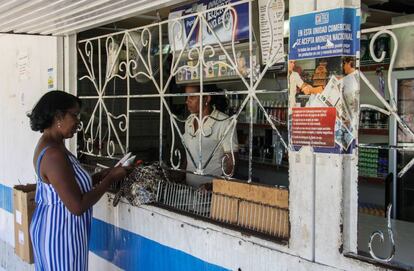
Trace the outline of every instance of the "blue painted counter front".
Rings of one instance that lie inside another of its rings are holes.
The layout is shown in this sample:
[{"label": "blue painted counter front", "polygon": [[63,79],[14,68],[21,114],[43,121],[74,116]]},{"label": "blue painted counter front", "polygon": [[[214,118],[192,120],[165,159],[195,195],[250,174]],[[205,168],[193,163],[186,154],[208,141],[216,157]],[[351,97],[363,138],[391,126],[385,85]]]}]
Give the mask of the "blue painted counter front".
[{"label": "blue painted counter front", "polygon": [[90,246],[91,251],[100,257],[125,270],[160,271],[223,271],[227,269],[208,263],[189,254],[161,244],[139,235],[115,226],[98,219],[94,218],[92,222],[92,230]]}]

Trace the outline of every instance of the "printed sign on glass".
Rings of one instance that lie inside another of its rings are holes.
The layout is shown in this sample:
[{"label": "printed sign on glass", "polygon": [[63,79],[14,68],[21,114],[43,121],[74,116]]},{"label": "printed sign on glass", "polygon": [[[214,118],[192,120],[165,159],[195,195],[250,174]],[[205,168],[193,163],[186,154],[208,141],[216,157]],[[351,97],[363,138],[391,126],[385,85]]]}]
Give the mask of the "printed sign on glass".
[{"label": "printed sign on glass", "polygon": [[291,136],[292,144],[298,146],[327,147],[335,147],[335,129],[336,109],[333,107],[324,107],[318,108],[293,108],[292,117]]},{"label": "printed sign on glass", "polygon": [[289,59],[293,60],[339,56],[355,56],[359,50],[359,39],[360,17],[357,13],[357,9],[351,8],[340,8],[296,16],[290,17],[290,46]]}]

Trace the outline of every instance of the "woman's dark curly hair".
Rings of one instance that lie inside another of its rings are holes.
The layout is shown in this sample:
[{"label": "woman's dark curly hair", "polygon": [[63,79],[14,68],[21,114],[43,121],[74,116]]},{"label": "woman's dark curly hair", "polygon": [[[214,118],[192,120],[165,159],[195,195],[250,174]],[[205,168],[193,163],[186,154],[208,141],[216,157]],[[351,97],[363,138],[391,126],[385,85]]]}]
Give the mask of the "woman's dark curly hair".
[{"label": "woman's dark curly hair", "polygon": [[63,91],[50,91],[43,95],[34,107],[32,111],[27,115],[30,119],[30,126],[33,131],[39,131],[43,133],[44,130],[52,126],[55,117],[60,115],[63,116],[67,110],[72,108],[78,105],[80,108],[82,104],[79,98]]}]

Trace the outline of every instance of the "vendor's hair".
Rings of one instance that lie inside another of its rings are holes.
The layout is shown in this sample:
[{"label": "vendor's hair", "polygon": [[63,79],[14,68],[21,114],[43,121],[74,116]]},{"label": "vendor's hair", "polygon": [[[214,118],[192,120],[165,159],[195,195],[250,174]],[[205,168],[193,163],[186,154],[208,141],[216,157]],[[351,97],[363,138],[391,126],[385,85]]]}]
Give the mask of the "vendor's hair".
[{"label": "vendor's hair", "polygon": [[[224,113],[227,109],[228,107],[228,103],[227,99],[224,94],[222,95],[210,95],[211,98],[210,103],[211,106]],[[203,91],[204,93],[213,92],[222,92],[224,91],[215,85],[204,85],[203,87]],[[201,91],[200,90],[200,86],[198,85],[187,85],[197,88],[197,92]]]},{"label": "vendor's hair", "polygon": [[354,57],[344,57],[342,62],[344,63],[342,64],[346,63],[350,63],[351,67],[354,68],[355,68],[355,61]]},{"label": "vendor's hair", "polygon": [[30,113],[27,114],[30,120],[30,126],[33,131],[39,131],[43,133],[44,130],[52,126],[55,117],[59,115],[64,115],[68,109],[75,107],[77,104],[81,108],[82,103],[79,98],[63,91],[50,91],[43,95],[39,100]]},{"label": "vendor's hair", "polygon": [[[210,104],[218,110],[222,112],[224,112],[226,111],[228,107],[228,103],[227,99],[224,94],[222,95],[211,95],[210,98],[211,96]],[[219,88],[215,85],[205,85],[203,91],[206,92],[223,92],[223,90]]]}]

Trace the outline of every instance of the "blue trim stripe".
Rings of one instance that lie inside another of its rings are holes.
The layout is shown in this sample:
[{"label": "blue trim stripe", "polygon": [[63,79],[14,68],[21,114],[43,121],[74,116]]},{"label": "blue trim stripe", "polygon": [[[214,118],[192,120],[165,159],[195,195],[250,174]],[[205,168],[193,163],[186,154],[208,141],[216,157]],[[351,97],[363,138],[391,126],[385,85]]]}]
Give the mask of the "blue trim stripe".
[{"label": "blue trim stripe", "polygon": [[0,208],[1,208],[11,213],[13,213],[13,189],[7,186],[0,184]]},{"label": "blue trim stripe", "polygon": [[93,218],[92,223],[92,227],[90,247],[90,251],[119,267],[125,270],[160,271],[193,271],[197,270],[210,271],[222,271],[229,270],[204,261],[184,252],[163,245],[139,235],[107,223],[98,219]]}]

